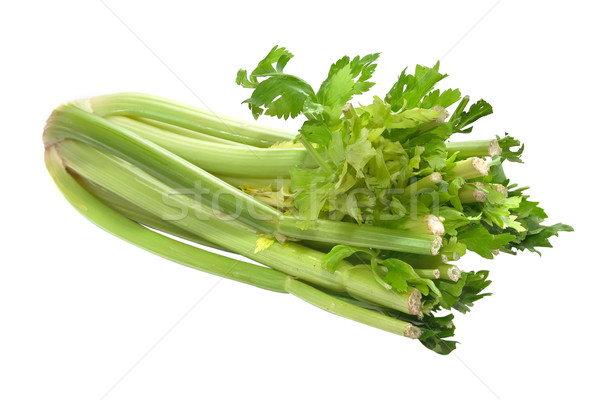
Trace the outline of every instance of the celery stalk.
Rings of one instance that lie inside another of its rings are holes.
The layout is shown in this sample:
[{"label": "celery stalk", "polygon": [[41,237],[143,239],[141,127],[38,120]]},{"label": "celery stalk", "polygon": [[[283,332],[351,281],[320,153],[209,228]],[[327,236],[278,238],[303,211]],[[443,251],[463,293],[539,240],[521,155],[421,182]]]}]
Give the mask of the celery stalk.
[{"label": "celery stalk", "polygon": [[[172,193],[176,190],[133,165],[112,155],[103,152],[83,143],[71,139],[55,144],[66,166],[87,179],[125,199],[140,206],[148,212],[162,218],[169,218],[174,225],[193,233],[210,242],[296,277],[335,291],[346,291],[355,297],[371,301],[402,312],[417,315],[421,311],[420,294],[416,289],[401,293],[385,289],[374,280],[370,271],[364,272],[345,261],[334,275],[321,267],[321,260],[324,254],[293,243],[282,244],[275,242],[267,248],[257,252],[257,241],[262,235],[239,221],[214,214],[213,210],[204,204],[188,196],[175,196],[169,205],[164,202],[163,193]],[[175,219],[173,213],[175,207],[179,213]]]},{"label": "celery stalk", "polygon": [[307,153],[303,148],[282,148],[268,149],[253,147],[247,147],[217,143],[213,143],[179,135],[170,132],[132,119],[120,116],[113,116],[105,118],[109,121],[138,135],[164,148],[188,161],[213,174],[249,178],[269,178],[274,177],[289,178],[290,169],[297,167],[304,166]]},{"label": "celery stalk", "polygon": [[276,143],[291,140],[295,137],[294,133],[274,128],[267,128],[261,125],[252,123],[198,108],[182,103],[150,95],[137,93],[121,93],[95,97],[89,100],[89,106],[94,114],[101,116],[116,115],[121,115],[142,118],[147,118],[174,125],[213,136],[245,144],[261,147],[268,147]]},{"label": "celery stalk", "polygon": [[[81,106],[63,106],[58,108],[50,118],[45,131],[45,142],[50,145],[69,138],[79,140],[118,156],[172,186],[172,192],[163,192],[163,202],[175,202],[174,196],[195,197],[220,213],[237,218],[245,224],[265,233],[298,234],[294,238],[329,242],[344,243],[365,247],[376,247],[383,243],[387,244],[382,248],[400,251],[415,251],[420,254],[436,254],[441,244],[439,238],[433,235],[416,235],[396,230],[322,220],[318,222],[323,230],[302,230],[294,227],[279,211],[243,192],[156,144],[81,108]],[[338,237],[332,237],[330,232],[335,232]]]},{"label": "celery stalk", "polygon": [[78,182],[65,168],[56,148],[49,148],[46,153],[46,165],[55,182],[69,202],[81,213],[92,222],[116,236],[160,256],[192,268],[276,292],[290,293],[318,307],[340,316],[413,339],[419,337],[421,330],[410,323],[375,312],[347,302],[327,294],[318,289],[275,270],[222,256],[172,239],[146,228],[114,211],[83,188]]}]

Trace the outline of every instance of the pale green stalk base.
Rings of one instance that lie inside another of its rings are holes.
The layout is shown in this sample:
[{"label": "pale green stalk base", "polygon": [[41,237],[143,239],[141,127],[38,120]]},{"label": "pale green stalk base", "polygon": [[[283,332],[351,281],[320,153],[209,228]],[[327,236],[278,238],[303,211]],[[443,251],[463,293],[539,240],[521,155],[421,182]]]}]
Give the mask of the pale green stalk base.
[{"label": "pale green stalk base", "polygon": [[420,216],[414,218],[410,218],[404,222],[402,226],[403,230],[419,233],[423,233],[438,236],[442,236],[445,234],[445,230],[444,226],[442,222],[439,218],[431,214]]},{"label": "pale green stalk base", "polygon": [[503,152],[496,138],[491,140],[464,141],[458,142],[450,142],[446,143],[446,149],[449,155],[459,151],[457,158],[460,159],[474,157],[484,157],[491,156],[489,157],[499,156]]},{"label": "pale green stalk base", "polygon": [[488,164],[482,159],[477,157],[469,158],[468,159],[457,162],[455,166],[451,171],[454,177],[461,177],[467,180],[476,178],[484,176],[487,176],[490,168]]},{"label": "pale green stalk base", "polygon": [[440,278],[445,280],[449,280],[455,282],[456,282],[460,279],[461,275],[461,270],[456,266],[448,264],[446,264],[439,266],[438,269],[440,272]]},{"label": "pale green stalk base", "polygon": [[442,174],[435,172],[431,174],[406,186],[404,190],[404,196],[414,196],[420,193],[425,190],[432,189],[436,187],[437,183],[441,182],[442,178]]},{"label": "pale green stalk base", "polygon": [[432,280],[436,279],[440,279],[440,271],[437,269],[415,269],[415,271],[421,278],[432,279]]},{"label": "pale green stalk base", "polygon": [[462,204],[466,204],[480,202],[485,202],[487,196],[487,192],[483,191],[484,185],[479,182],[475,182],[472,184],[466,184],[461,187],[458,193],[459,198]]},{"label": "pale green stalk base", "polygon": [[147,212],[141,208],[88,180],[78,175],[72,170],[71,173],[81,186],[99,200],[124,216],[143,225],[151,228],[204,246],[223,251],[228,251],[224,247],[219,246],[183,229],[176,226],[158,217]]},{"label": "pale green stalk base", "polygon": [[80,186],[78,182],[68,173],[63,161],[55,147],[46,148],[45,158],[47,167],[56,184],[67,199],[80,213],[100,227],[120,238],[162,257],[199,270],[274,291],[285,292],[285,283],[286,275],[267,268],[241,262],[179,242],[146,228],[135,222],[124,217],[104,204]]},{"label": "pale green stalk base", "polygon": [[444,256],[440,254],[433,256],[429,256],[419,255],[407,253],[395,254],[394,257],[399,259],[409,264],[414,268],[435,269],[442,265],[447,261]]},{"label": "pale green stalk base", "polygon": [[[75,106],[65,105],[55,110],[49,119],[44,135],[47,146],[70,138],[82,141],[114,154],[138,167],[174,187],[179,189],[178,193],[185,189],[188,195],[193,196],[211,205],[214,209],[231,214],[239,210],[238,218],[250,226],[265,230],[273,230],[280,213],[272,208],[233,187],[198,167],[152,142],[139,137],[133,133]],[[170,192],[164,192],[168,198]]]},{"label": "pale green stalk base", "polygon": [[352,304],[329,295],[309,285],[293,279],[288,279],[285,286],[287,291],[304,300],[318,307],[335,314],[359,322],[390,332],[398,334],[413,339],[417,339],[421,334],[421,330],[417,327],[411,324]]}]

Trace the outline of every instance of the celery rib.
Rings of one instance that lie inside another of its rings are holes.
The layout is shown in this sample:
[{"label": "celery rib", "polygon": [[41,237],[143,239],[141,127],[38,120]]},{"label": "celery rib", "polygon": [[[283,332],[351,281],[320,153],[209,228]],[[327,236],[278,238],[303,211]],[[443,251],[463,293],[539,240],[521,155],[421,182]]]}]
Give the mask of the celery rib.
[{"label": "celery rib", "polygon": [[[170,185],[171,189],[163,191],[163,202],[176,202],[175,196],[185,196],[197,198],[212,209],[229,216],[235,217],[245,224],[264,233],[273,234],[277,233],[288,234],[297,239],[308,239],[330,243],[334,241],[367,247],[377,247],[384,244],[386,249],[401,251],[412,251],[421,254],[435,254],[439,248],[439,238],[432,236],[415,238],[409,233],[347,223],[330,224],[330,221],[318,221],[325,228],[332,225],[333,231],[317,230],[303,231],[292,226],[286,218],[277,210],[232,186],[197,166],[158,145],[83,109],[72,105],[58,107],[50,118],[45,133],[46,144],[50,145],[70,138],[87,143],[99,149],[118,156],[122,160],[130,163]],[[285,230],[279,232],[279,225]]]},{"label": "celery rib", "polygon": [[[276,242],[262,251],[255,252],[256,242],[262,235],[236,220],[223,219],[214,215],[213,210],[188,196],[176,196],[170,206],[163,202],[163,193],[173,192],[173,188],[133,165],[110,154],[105,153],[81,142],[70,140],[65,140],[56,145],[66,165],[80,175],[90,180],[130,202],[134,202],[148,212],[161,218],[170,217],[171,223],[235,253],[240,254],[285,273],[335,291],[346,291],[357,298],[372,299],[379,304],[407,313],[420,313],[420,305],[414,306],[414,292],[399,293],[385,289],[372,279],[372,275],[357,277],[356,272],[352,265],[344,262],[335,274],[330,273],[320,266],[323,253],[292,243],[281,244]],[[172,219],[173,207],[184,214]]]},{"label": "celery rib", "polygon": [[107,120],[140,136],[164,148],[186,160],[213,174],[249,178],[266,178],[277,177],[288,178],[292,168],[305,166],[306,150],[299,148],[286,148],[268,149],[236,146],[219,143],[207,142],[188,137],[184,137],[126,117],[118,116],[106,117]]},{"label": "celery rib", "polygon": [[131,220],[126,218],[100,201],[83,188],[79,184],[65,169],[64,161],[60,156],[56,148],[47,148],[45,156],[47,167],[56,184],[70,203],[82,214],[97,225],[118,237],[164,258],[174,261],[192,268],[277,292],[286,292],[285,285],[286,275],[274,270],[252,264],[242,263],[232,259],[179,242],[146,228]]},{"label": "celery rib", "polygon": [[267,128],[263,126],[198,108],[182,103],[150,95],[137,93],[121,93],[95,97],[89,100],[92,111],[99,116],[120,115],[151,119],[181,127],[213,136],[245,144],[261,147],[268,147],[279,142],[292,140],[296,135],[293,133],[275,128]]},{"label": "celery rib", "polygon": [[106,205],[83,188],[76,179],[68,173],[55,148],[48,148],[45,155],[47,167],[55,182],[67,200],[82,214],[92,222],[114,235],[154,254],[194,269],[280,293],[289,293],[309,303],[339,316],[390,332],[412,338],[418,338],[421,333],[419,329],[410,323],[375,312],[344,301],[327,294],[318,289],[275,270],[222,256],[175,240],[153,231],[123,216]]}]

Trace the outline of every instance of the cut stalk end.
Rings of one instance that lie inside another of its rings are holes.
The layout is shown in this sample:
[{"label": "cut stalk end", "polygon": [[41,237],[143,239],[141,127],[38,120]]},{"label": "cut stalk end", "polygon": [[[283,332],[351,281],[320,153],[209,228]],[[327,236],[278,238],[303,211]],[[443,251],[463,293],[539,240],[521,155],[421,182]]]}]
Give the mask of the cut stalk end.
[{"label": "cut stalk end", "polygon": [[413,292],[409,295],[408,302],[408,310],[411,315],[420,315],[422,310],[422,302],[421,304],[422,294],[416,289],[412,291]]},{"label": "cut stalk end", "polygon": [[462,272],[457,266],[446,264],[439,267],[440,275],[441,279],[449,280],[455,282],[456,282],[461,278]]},{"label": "cut stalk end", "polygon": [[458,267],[454,266],[452,266],[452,267],[448,269],[447,273],[450,280],[454,282],[456,282],[460,279],[462,274],[460,269]]},{"label": "cut stalk end", "polygon": [[499,144],[498,140],[494,139],[492,140],[491,140],[488,148],[488,152],[491,157],[497,156],[501,155],[502,151],[502,149]]},{"label": "cut stalk end", "polygon": [[443,241],[441,236],[438,236],[432,241],[431,252],[432,255],[437,255],[442,246]]},{"label": "cut stalk end", "polygon": [[482,158],[476,157],[472,157],[471,160],[474,171],[475,169],[480,175],[481,176],[487,176],[489,172],[490,168],[490,167]]},{"label": "cut stalk end", "polygon": [[461,202],[465,204],[477,202],[484,202],[487,198],[487,193],[480,189],[484,189],[484,184],[480,182],[475,182],[472,184],[467,184],[462,187],[459,192],[459,198]]},{"label": "cut stalk end", "polygon": [[442,236],[445,234],[445,230],[444,226],[442,222],[437,216],[430,214],[425,217],[425,220],[428,231],[432,234],[438,236]]},{"label": "cut stalk end", "polygon": [[433,111],[434,110],[442,112],[440,114],[434,121],[436,124],[440,124],[444,123],[449,116],[450,114],[444,107],[437,105],[433,107]]},{"label": "cut stalk end", "polygon": [[453,170],[454,176],[463,178],[467,180],[488,175],[490,167],[482,158],[476,157],[473,157],[457,162]]},{"label": "cut stalk end", "polygon": [[421,330],[417,327],[413,325],[407,325],[405,329],[403,335],[408,338],[413,339],[418,339],[421,335]]},{"label": "cut stalk end", "polygon": [[502,184],[498,184],[494,186],[494,189],[503,195],[505,198],[508,197],[508,192],[507,188],[503,185]]},{"label": "cut stalk end", "polygon": [[429,176],[429,181],[434,184],[440,183],[443,177],[441,176],[443,175],[438,172],[434,172],[430,175]]}]

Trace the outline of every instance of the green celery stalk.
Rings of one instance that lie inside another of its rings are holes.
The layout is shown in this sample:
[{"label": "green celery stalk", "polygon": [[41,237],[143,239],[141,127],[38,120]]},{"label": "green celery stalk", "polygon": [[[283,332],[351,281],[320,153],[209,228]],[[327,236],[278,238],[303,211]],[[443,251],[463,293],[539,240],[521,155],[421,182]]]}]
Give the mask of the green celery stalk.
[{"label": "green celery stalk", "polygon": [[233,141],[258,147],[268,147],[276,143],[294,139],[296,134],[275,128],[267,128],[261,125],[204,110],[182,103],[146,94],[134,93],[121,93],[95,97],[88,100],[89,106],[94,114],[101,116],[116,115],[121,115],[140,118],[146,118],[177,126],[209,135]]},{"label": "green celery stalk", "polygon": [[392,258],[397,258],[409,264],[414,268],[432,269],[436,269],[447,261],[444,256],[440,254],[433,256],[412,254],[408,253],[391,253],[389,256]]},{"label": "green celery stalk", "polygon": [[415,269],[415,272],[422,278],[434,280],[436,279],[440,279],[441,274],[439,269]]},{"label": "green celery stalk", "polygon": [[451,174],[455,177],[461,177],[467,180],[489,175],[488,174],[490,167],[483,159],[477,157],[473,157],[457,162],[453,169],[451,170]]},{"label": "green celery stalk", "polygon": [[73,176],[84,189],[122,215],[143,225],[186,240],[212,248],[224,251],[228,250],[210,242],[173,224],[168,221],[149,213],[140,207],[122,198],[87,179],[78,175],[74,171],[70,171]]},{"label": "green celery stalk", "polygon": [[236,176],[218,175],[219,178],[233,186],[240,188],[246,186],[257,189],[265,188],[270,186],[274,190],[278,190],[282,188],[282,186],[286,185],[289,187],[291,183],[289,178],[243,178]]},{"label": "green celery stalk", "polygon": [[278,211],[249,196],[196,166],[157,145],[111,123],[76,106],[65,105],[56,109],[51,116],[45,130],[44,136],[47,146],[69,138],[80,140],[115,154],[165,181],[177,188],[189,190],[189,194],[211,204],[215,209],[227,213],[239,213],[239,218],[249,225],[266,230],[272,230],[280,214]]},{"label": "green celery stalk", "polygon": [[461,271],[457,266],[448,264],[444,264],[440,266],[439,265],[438,269],[440,272],[440,278],[445,280],[449,280],[455,282],[456,282],[460,279],[461,275]]},{"label": "green celery stalk", "polygon": [[47,167],[56,184],[67,199],[78,211],[93,222],[109,232],[146,250],[165,258],[202,271],[225,277],[273,291],[285,292],[285,274],[263,267],[252,264],[245,265],[229,258],[182,243],[146,228],[133,221],[122,216],[86,191],[67,171],[67,165],[55,146],[46,148],[45,159]]},{"label": "green celery stalk", "polygon": [[429,175],[418,180],[408,185],[404,189],[404,197],[416,195],[420,193],[424,190],[430,189],[434,189],[438,183],[442,181],[442,176],[439,172],[434,172]]},{"label": "green celery stalk", "polygon": [[418,338],[421,334],[421,330],[417,327],[411,324],[355,305],[348,302],[327,294],[315,288],[300,281],[292,279],[288,279],[285,286],[288,292],[322,309],[358,322],[373,326],[386,331],[402,335],[409,338],[414,339]]},{"label": "green celery stalk", "polygon": [[487,197],[487,193],[483,190],[484,186],[482,182],[475,182],[472,184],[468,183],[463,185],[460,189],[458,193],[461,203],[466,204],[480,202],[485,202]]},{"label": "green celery stalk", "polygon": [[237,220],[215,216],[211,208],[188,196],[175,196],[170,206],[164,203],[162,194],[173,192],[173,188],[137,167],[121,159],[74,140],[66,140],[55,144],[66,166],[87,179],[130,202],[161,218],[173,213],[173,206],[183,213],[170,221],[174,225],[193,233],[210,242],[296,277],[335,291],[345,291],[358,298],[367,300],[408,314],[419,315],[421,310],[420,294],[416,289],[401,293],[385,289],[374,280],[369,269],[358,268],[346,262],[342,263],[334,275],[321,267],[321,260],[324,254],[293,243],[282,244],[275,242],[269,247],[261,251],[257,251],[257,242],[263,235]]},{"label": "green celery stalk", "polygon": [[310,165],[305,160],[310,158],[304,148],[280,148],[268,149],[208,142],[175,134],[127,117],[117,116],[109,116],[107,120],[140,136],[164,148],[188,161],[213,174],[247,178],[269,178],[274,177],[289,178],[291,169]]},{"label": "green celery stalk", "polygon": [[[291,226],[290,219],[283,216],[279,211],[243,192],[156,144],[81,108],[83,102],[76,106],[66,105],[58,108],[51,116],[45,131],[45,141],[49,145],[71,138],[83,141],[93,146],[117,155],[177,189],[171,194],[164,192],[166,196],[163,201],[174,202],[173,196],[186,195],[197,198],[223,214],[237,217],[244,223],[265,233],[298,234],[297,239],[313,240],[331,243],[343,243],[363,247],[376,247],[386,242],[386,249],[401,251],[415,251],[421,254],[434,254],[439,250],[440,244],[439,237],[422,235],[417,237],[413,234],[390,229],[367,226],[323,220],[318,221],[321,230],[303,230]],[[330,236],[330,232],[336,232],[337,237]],[[181,193],[181,188],[185,188],[188,193]],[[279,232],[280,226],[286,232]]]},{"label": "green celery stalk", "polygon": [[470,141],[450,142],[446,143],[446,149],[449,155],[459,151],[457,158],[461,159],[466,158],[475,157],[500,156],[502,149],[496,139],[492,139],[490,140],[480,140]]},{"label": "green celery stalk", "polygon": [[174,125],[161,122],[146,118],[140,118],[120,116],[119,115],[113,116],[109,115],[104,117],[109,120],[113,118],[125,118],[137,121],[144,124],[176,135],[180,137],[184,137],[204,142],[219,143],[244,148],[261,148],[252,145],[241,143],[218,137],[209,135]]},{"label": "green celery stalk", "polygon": [[[304,240],[314,240],[318,237],[321,242],[336,244],[342,241],[347,245],[361,247],[371,247],[380,249],[401,251],[427,255],[434,255],[438,253],[442,243],[441,237],[425,233],[417,233],[407,230],[402,231],[373,226],[362,226],[361,229],[348,230],[349,223],[323,220],[316,220],[314,226],[307,228],[298,228],[296,218],[284,216],[278,225],[278,231],[284,235]],[[366,238],[368,234],[369,245],[366,245]]]},{"label": "green celery stalk", "polygon": [[290,293],[318,307],[340,316],[390,332],[414,339],[419,337],[421,330],[410,323],[375,312],[347,302],[323,292],[307,284],[275,270],[222,256],[172,239],[146,228],[114,211],[83,188],[75,178],[66,170],[56,148],[49,147],[45,153],[46,165],[55,182],[68,201],[82,214],[92,222],[114,235],[153,253],[183,265],[202,271],[277,292]]}]

